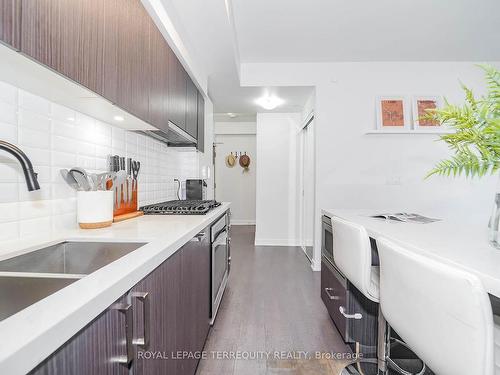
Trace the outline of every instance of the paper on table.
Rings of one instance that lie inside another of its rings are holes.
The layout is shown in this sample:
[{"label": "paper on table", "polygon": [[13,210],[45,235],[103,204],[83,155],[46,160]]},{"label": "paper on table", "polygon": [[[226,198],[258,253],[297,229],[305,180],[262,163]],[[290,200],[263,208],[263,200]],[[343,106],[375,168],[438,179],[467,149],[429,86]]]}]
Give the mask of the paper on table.
[{"label": "paper on table", "polygon": [[378,218],[387,220],[391,220],[403,222],[409,222],[413,223],[426,224],[442,220],[440,219],[430,218],[415,213],[385,213],[369,216],[373,218]]}]

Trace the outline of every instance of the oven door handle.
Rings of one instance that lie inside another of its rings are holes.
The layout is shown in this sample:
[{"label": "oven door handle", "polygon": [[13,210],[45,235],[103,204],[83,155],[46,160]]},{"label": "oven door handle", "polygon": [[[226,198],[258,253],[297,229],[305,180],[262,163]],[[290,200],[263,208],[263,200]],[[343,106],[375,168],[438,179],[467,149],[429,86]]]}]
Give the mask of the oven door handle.
[{"label": "oven door handle", "polygon": [[223,234],[225,231],[227,235],[227,227],[225,227],[221,229],[217,232],[216,233],[214,237],[214,244],[217,241],[221,234]]},{"label": "oven door handle", "polygon": [[222,233],[226,231],[224,231],[220,233],[215,240],[212,245],[213,248],[216,248],[217,246],[227,244],[227,232],[226,234]]}]

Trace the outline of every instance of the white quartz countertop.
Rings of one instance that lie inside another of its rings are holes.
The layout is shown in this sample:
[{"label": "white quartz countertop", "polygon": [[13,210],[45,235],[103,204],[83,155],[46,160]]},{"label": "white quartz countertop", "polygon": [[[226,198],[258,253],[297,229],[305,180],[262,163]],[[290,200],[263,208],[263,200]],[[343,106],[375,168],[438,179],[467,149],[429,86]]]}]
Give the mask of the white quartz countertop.
[{"label": "white quartz countertop", "polygon": [[31,251],[66,240],[121,241],[146,242],[147,244],[64,288],[38,302],[0,322],[0,336],[2,340],[0,347],[0,373],[13,375],[27,373],[47,357],[159,265],[173,254],[193,237],[229,209],[230,203],[225,203],[205,215],[149,215],[114,224],[108,228],[93,230],[73,230],[50,237],[11,242],[0,243],[0,260]]},{"label": "white quartz countertop", "polygon": [[364,226],[370,236],[376,240],[381,237],[394,241],[420,254],[440,260],[462,268],[478,276],[482,282],[487,292],[500,298],[500,250],[489,244],[488,237],[488,217],[473,218],[469,217],[464,219],[433,214],[427,216],[443,219],[440,221],[428,224],[419,224],[372,218],[369,216],[394,211],[366,210],[324,209],[322,213],[330,217],[335,216]]}]

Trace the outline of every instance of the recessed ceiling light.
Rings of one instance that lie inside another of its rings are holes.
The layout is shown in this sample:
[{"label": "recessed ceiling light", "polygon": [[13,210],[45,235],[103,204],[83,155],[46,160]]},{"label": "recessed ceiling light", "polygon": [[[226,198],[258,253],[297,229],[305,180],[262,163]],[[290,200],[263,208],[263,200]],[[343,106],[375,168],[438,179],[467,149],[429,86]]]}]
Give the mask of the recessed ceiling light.
[{"label": "recessed ceiling light", "polygon": [[234,118],[238,116],[234,113],[227,113],[227,114],[230,118]]},{"label": "recessed ceiling light", "polygon": [[256,104],[262,107],[267,110],[271,110],[276,108],[284,103],[284,100],[275,96],[270,95],[266,95],[256,100]]},{"label": "recessed ceiling light", "polygon": [[68,117],[67,120],[70,121],[75,121],[75,118],[73,117]]},{"label": "recessed ceiling light", "polygon": [[118,122],[124,121],[124,118],[121,116],[117,116],[119,115],[115,116],[112,118],[116,121],[120,121]]}]

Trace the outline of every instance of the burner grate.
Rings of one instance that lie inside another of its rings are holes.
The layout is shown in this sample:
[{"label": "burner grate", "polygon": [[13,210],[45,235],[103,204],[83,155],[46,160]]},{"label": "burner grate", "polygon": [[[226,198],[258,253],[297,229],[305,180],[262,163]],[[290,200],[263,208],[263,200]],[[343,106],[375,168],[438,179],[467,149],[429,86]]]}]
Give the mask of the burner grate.
[{"label": "burner grate", "polygon": [[220,205],[221,203],[214,200],[173,200],[144,206],[140,208],[146,215],[179,215],[177,214],[186,215],[201,215],[205,214],[212,209]]}]

